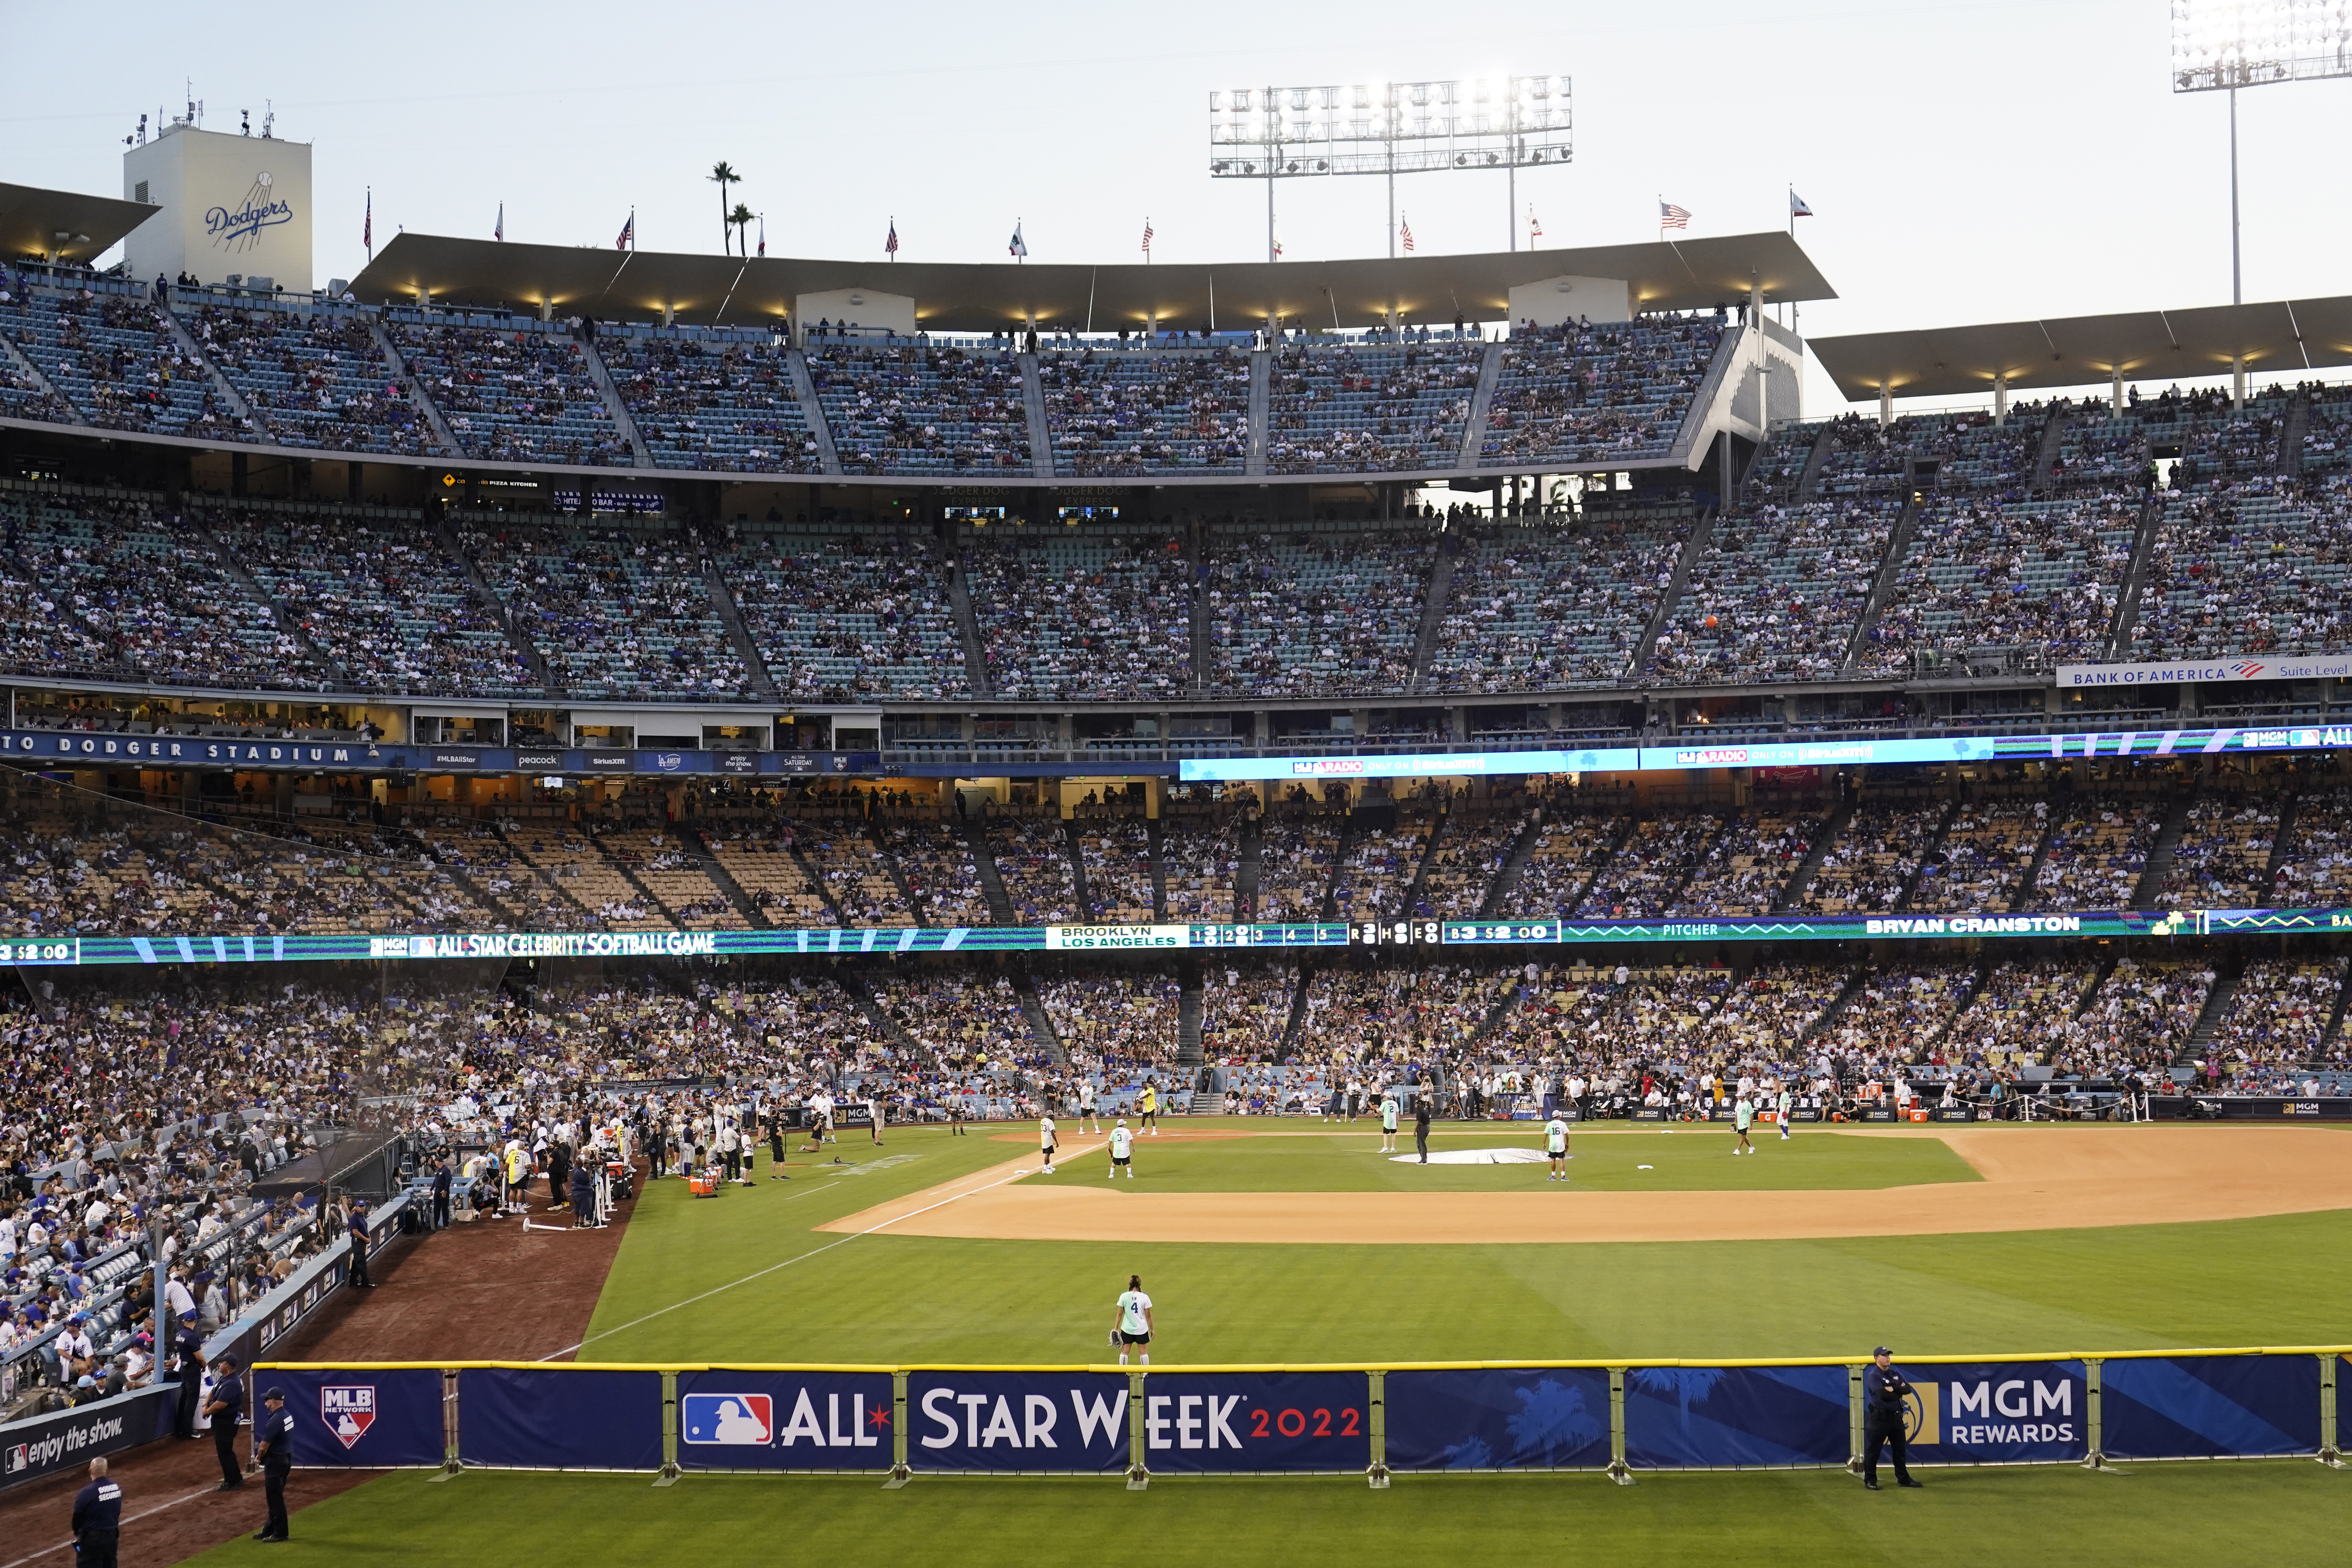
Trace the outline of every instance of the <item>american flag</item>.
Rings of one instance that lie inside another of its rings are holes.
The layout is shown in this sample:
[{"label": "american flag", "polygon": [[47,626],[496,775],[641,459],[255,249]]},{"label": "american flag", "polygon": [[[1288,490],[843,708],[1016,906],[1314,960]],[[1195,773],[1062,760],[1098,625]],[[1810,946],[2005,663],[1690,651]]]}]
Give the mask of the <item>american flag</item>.
[{"label": "american flag", "polygon": [[1661,199],[1660,205],[1659,224],[1661,228],[1686,229],[1692,215],[1688,210]]},{"label": "american flag", "polygon": [[616,249],[625,250],[633,249],[635,243],[634,222],[634,210],[616,238]]},{"label": "american flag", "polygon": [[1412,232],[1410,227],[1409,217],[1401,222],[1401,238],[1403,250],[1407,252],[1413,252],[1415,246]]},{"label": "american flag", "polygon": [[895,216],[890,220],[885,247],[886,254],[894,258],[899,248],[899,243],[895,227]]},{"label": "american flag", "polygon": [[1142,234],[1141,249],[1148,256],[1151,249],[1154,234],[1154,229],[1149,217],[1147,216]]},{"label": "american flag", "polygon": [[372,237],[372,186],[367,192],[362,239],[363,246],[369,252],[372,258],[373,242]]}]

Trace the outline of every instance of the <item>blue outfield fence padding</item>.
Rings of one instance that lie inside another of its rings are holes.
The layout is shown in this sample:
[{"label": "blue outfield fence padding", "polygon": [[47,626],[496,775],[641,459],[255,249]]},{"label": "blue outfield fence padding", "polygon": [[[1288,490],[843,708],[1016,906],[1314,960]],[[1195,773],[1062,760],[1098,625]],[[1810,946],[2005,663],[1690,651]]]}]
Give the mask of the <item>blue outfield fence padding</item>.
[{"label": "blue outfield fence padding", "polygon": [[1633,1366],[1625,1373],[1624,1429],[1626,1463],[1634,1468],[1843,1466],[1852,1453],[1849,1373],[1843,1364],[1823,1366]]},{"label": "blue outfield fence padding", "polygon": [[1612,1459],[1610,1374],[1602,1368],[1390,1371],[1384,1377],[1384,1461],[1391,1470],[1605,1468]]},{"label": "blue outfield fence padding", "polygon": [[1370,1373],[1363,1372],[1223,1371],[1202,1373],[1153,1371],[1143,1381],[1144,1464],[1155,1473],[1357,1471],[1370,1468],[1372,1429]]},{"label": "blue outfield fence padding", "polygon": [[1131,1460],[1130,1378],[1125,1373],[1083,1371],[916,1370],[907,1373],[908,1465],[917,1470],[1019,1473],[1120,1473]]},{"label": "blue outfield fence padding", "polygon": [[2280,1356],[2185,1356],[2110,1359],[2102,1365],[2102,1451],[2112,1458],[2144,1458],[2289,1456],[2315,1453],[2321,1446],[2321,1360],[2305,1354]]},{"label": "blue outfield fence padding", "polygon": [[894,1377],[888,1373],[784,1372],[712,1368],[679,1371],[676,1376],[677,1464],[686,1470],[888,1470],[895,1461]]},{"label": "blue outfield fence padding", "polygon": [[[1675,1469],[1847,1467],[1864,1427],[1859,1361],[1633,1364],[1168,1367],[432,1363],[257,1365],[257,1386],[285,1385],[294,1415],[297,1464],[320,1468],[464,1467],[645,1472],[845,1472],[1125,1475],[1137,1486],[1154,1474],[1361,1473],[1381,1486],[1391,1471]],[[1954,1466],[2338,1455],[2337,1396],[2352,1352],[2333,1346],[1896,1362],[1913,1389],[1904,1418],[1913,1465]],[[58,1463],[76,1433],[26,1422],[25,1447],[5,1452],[6,1479]],[[92,1432],[79,1441],[140,1439]]]},{"label": "blue outfield fence padding", "polygon": [[665,1466],[664,1376],[660,1371],[550,1367],[466,1366],[459,1373],[459,1457],[464,1465],[493,1468],[630,1470],[659,1470]]},{"label": "blue outfield fence padding", "polygon": [[286,1407],[293,1421],[292,1452],[297,1465],[308,1468],[441,1468],[446,1460],[445,1374],[437,1368],[361,1368],[325,1371],[287,1368],[267,1370],[255,1379],[256,1387],[282,1387],[287,1394]]}]

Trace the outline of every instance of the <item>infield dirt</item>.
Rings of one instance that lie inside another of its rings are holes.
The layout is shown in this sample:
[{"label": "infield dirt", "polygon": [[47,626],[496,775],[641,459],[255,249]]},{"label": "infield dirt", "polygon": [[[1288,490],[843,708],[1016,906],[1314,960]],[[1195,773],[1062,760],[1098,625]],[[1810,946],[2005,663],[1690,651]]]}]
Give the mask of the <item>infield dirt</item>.
[{"label": "infield dirt", "polygon": [[[1808,1136],[1939,1138],[1982,1176],[1982,1181],[1853,1191],[1588,1192],[1530,1181],[1528,1189],[1470,1193],[1325,1192],[1139,1193],[1018,1180],[1035,1162],[1034,1154],[824,1224],[823,1231],[982,1239],[1097,1241],[1446,1244],[1754,1240],[2001,1232],[2221,1220],[2352,1208],[2352,1136],[2316,1127],[2089,1127],[1820,1130]],[[1289,1129],[1256,1134],[1216,1131],[1206,1137],[1297,1136]],[[1066,1151],[1065,1162],[1096,1152],[1097,1142]]]}]

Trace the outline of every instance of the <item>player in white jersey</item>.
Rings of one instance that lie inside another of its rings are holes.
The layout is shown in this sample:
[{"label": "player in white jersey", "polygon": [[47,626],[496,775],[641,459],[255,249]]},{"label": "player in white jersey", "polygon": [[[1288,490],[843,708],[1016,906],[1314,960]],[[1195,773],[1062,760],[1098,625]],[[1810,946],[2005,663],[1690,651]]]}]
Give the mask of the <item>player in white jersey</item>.
[{"label": "player in white jersey", "polygon": [[1569,1155],[1569,1124],[1557,1112],[1546,1125],[1547,1154],[1551,1167],[1547,1179],[1566,1182],[1569,1178],[1564,1167]]},{"label": "player in white jersey", "polygon": [[1150,1345],[1153,1332],[1153,1307],[1150,1298],[1141,1290],[1139,1276],[1131,1275],[1128,1289],[1118,1298],[1112,1336],[1119,1346],[1119,1364],[1126,1365],[1130,1346],[1139,1350],[1142,1364],[1150,1364]]},{"label": "player in white jersey", "polygon": [[1111,1168],[1108,1175],[1116,1180],[1123,1169],[1128,1179],[1132,1179],[1132,1136],[1123,1118],[1118,1121],[1110,1134],[1109,1144]]},{"label": "player in white jersey", "polygon": [[1053,1161],[1056,1147],[1055,1122],[1049,1113],[1040,1117],[1040,1131],[1043,1173],[1054,1173]]},{"label": "player in white jersey", "polygon": [[[1078,1094],[1077,1131],[1091,1131],[1097,1133],[1101,1131],[1097,1104],[1096,1089],[1090,1079],[1081,1079]],[[1089,1130],[1086,1124],[1090,1119],[1094,1123]]]}]

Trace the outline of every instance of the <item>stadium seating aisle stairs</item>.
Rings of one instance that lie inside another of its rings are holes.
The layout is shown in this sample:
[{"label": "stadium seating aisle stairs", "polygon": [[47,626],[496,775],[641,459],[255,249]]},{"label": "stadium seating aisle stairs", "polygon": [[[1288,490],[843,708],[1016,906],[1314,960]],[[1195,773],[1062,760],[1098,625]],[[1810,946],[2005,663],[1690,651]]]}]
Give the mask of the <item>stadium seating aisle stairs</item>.
[{"label": "stadium seating aisle stairs", "polygon": [[1055,466],[1051,436],[1039,371],[1038,357],[1034,353],[1024,352],[1018,355],[1028,436],[1033,454],[1034,475],[1040,479],[1055,479]]},{"label": "stadium seating aisle stairs", "polygon": [[442,409],[427,393],[423,383],[404,360],[381,320],[370,317],[366,326],[394,378],[406,390],[445,456],[461,456],[461,449]]},{"label": "stadium seating aisle stairs", "polygon": [[213,552],[223,572],[239,584],[253,602],[258,606],[342,688],[349,689],[352,683],[347,671],[324,647],[312,640],[297,613],[278,604],[262,589],[233,551],[223,549]]},{"label": "stadium seating aisle stairs", "polygon": [[1267,452],[1267,428],[1270,416],[1273,373],[1271,352],[1258,349],[1251,354],[1251,377],[1248,413],[1249,445],[1245,460],[1246,476],[1263,478],[1266,472]]},{"label": "stadium seating aisle stairs", "polygon": [[1801,858],[1770,907],[1773,912],[1785,912],[1798,906],[1830,850],[1844,834],[1858,803],[1851,798],[1832,809],[1816,831],[1805,856]]},{"label": "stadium seating aisle stairs", "polygon": [[1717,509],[1707,509],[1695,521],[1668,583],[1661,594],[1650,621],[1620,679],[1622,683],[1638,683],[1649,667],[1659,637],[1668,624],[1696,565],[1705,552],[1718,515]]},{"label": "stadium seating aisle stairs", "polygon": [[1457,466],[1465,469],[1475,468],[1478,465],[1494,394],[1500,376],[1504,342],[1499,338],[1486,346],[1466,420]]},{"label": "stadium seating aisle stairs", "polygon": [[2244,969],[2244,953],[2241,952],[2216,962],[2216,979],[2206,994],[2203,1005],[2176,1061],[2184,1063],[2200,1058],[2221,1024],[2231,1012]]},{"label": "stadium seating aisle stairs", "polygon": [[1262,880],[1264,836],[1262,818],[1251,818],[1243,825],[1239,840],[1234,883],[1234,921],[1245,922],[1255,920],[1258,895]]},{"label": "stadium seating aisle stairs", "polygon": [[2334,1051],[2341,1037],[2347,1009],[2352,1007],[2352,957],[2347,957],[2339,967],[2336,997],[2333,1011],[2323,1034],[2315,1049],[2315,1056],[2326,1056]]},{"label": "stadium seating aisle stairs", "polygon": [[1450,802],[1448,807],[1440,811],[1432,820],[1429,831],[1422,842],[1412,878],[1403,891],[1400,904],[1394,911],[1382,910],[1400,918],[1410,918],[1418,911],[1430,870],[1451,818]]},{"label": "stadium seating aisle stairs", "polygon": [[1061,822],[1063,851],[1067,859],[1077,909],[1082,919],[1091,920],[1103,918],[1091,889],[1086,869],[1085,858],[1075,818],[1066,818]]},{"label": "stadium seating aisle stairs", "polygon": [[755,929],[773,929],[774,925],[717,856],[713,855],[699,833],[682,833],[677,837],[681,847],[695,857],[704,875],[725,895],[749,924]]},{"label": "stadium seating aisle stairs", "polygon": [[1067,1053],[1031,975],[1025,967],[1016,967],[1012,976],[1016,994],[1035,1042],[1055,1063],[1067,1063]]},{"label": "stadium seating aisle stairs", "polygon": [[[1510,897],[1542,831],[1542,816],[1539,811],[1530,815],[1496,875],[1475,912],[1478,919],[1492,918],[1509,907]],[[1598,858],[1595,873],[1622,847],[1626,834],[1621,834],[1605,857]],[[1585,889],[1580,887],[1576,897],[1580,899]]]},{"label": "stadium seating aisle stairs", "polygon": [[2121,658],[2129,647],[2165,511],[2163,495],[2152,494],[2145,501],[2110,630],[2106,652],[2108,658]]},{"label": "stadium seating aisle stairs", "polygon": [[2055,404],[2045,418],[2032,468],[2027,478],[2027,488],[2029,495],[2044,495],[2049,491],[2070,416],[2063,404]]},{"label": "stadium seating aisle stairs", "polygon": [[2277,464],[2278,473],[2287,477],[2300,476],[2303,467],[2303,448],[2308,426],[2309,398],[2304,391],[2298,390],[2291,395],[2287,415],[2283,424]]},{"label": "stadium seating aisle stairs", "polygon": [[463,547],[445,515],[435,515],[436,534],[447,558],[457,564],[478,601],[498,615],[510,645],[521,657],[543,692],[560,700],[565,694],[554,682],[552,669],[531,636],[525,620],[504,602]]},{"label": "stadium seating aisle stairs", "polygon": [[1146,820],[1147,842],[1150,858],[1153,891],[1154,920],[1163,921],[1168,919],[1168,880],[1165,837],[1160,821],[1155,818]]},{"label": "stadium seating aisle stairs", "polygon": [[811,375],[803,351],[797,346],[786,350],[786,364],[805,424],[817,444],[822,473],[838,477],[843,471],[836,447]]},{"label": "stadium seating aisle stairs", "polygon": [[2193,792],[2184,791],[2168,802],[2165,817],[2133,894],[2132,908],[2144,910],[2156,908],[2168,880],[2187,824],[2189,811],[2195,798]]},{"label": "stadium seating aisle stairs", "polygon": [[174,310],[167,308],[155,310],[154,314],[164,323],[186,356],[204,369],[221,401],[261,439],[274,439],[274,432],[217,364],[204,351]]},{"label": "stadium seating aisle stairs", "polygon": [[1890,531],[1884,556],[1850,637],[1840,671],[1846,676],[1854,675],[1871,634],[1892,595],[1916,527],[1922,506],[1921,492],[1914,488],[1909,491]]},{"label": "stadium seating aisle stairs", "polygon": [[1413,652],[1410,689],[1416,691],[1427,691],[1430,667],[1439,642],[1456,561],[1455,551],[1448,547],[1451,542],[1441,537],[1424,592],[1423,614]]},{"label": "stadium seating aisle stairs", "polygon": [[744,666],[751,685],[761,697],[771,701],[781,700],[779,690],[760,648],[744,620],[740,609],[717,565],[706,552],[701,559],[701,571],[712,608]]},{"label": "stadium seating aisle stairs", "polygon": [[1835,424],[1824,420],[1816,436],[1796,487],[1795,500],[1800,505],[1814,499],[1822,475],[1833,444]]},{"label": "stadium seating aisle stairs", "polygon": [[[998,924],[1009,926],[1016,923],[1013,908],[999,870],[988,847],[983,825],[965,819],[958,822],[958,829],[970,853],[992,920]],[[905,891],[904,878],[893,862],[892,874]]]},{"label": "stadium seating aisle stairs", "polygon": [[961,550],[950,544],[946,574],[950,602],[958,629],[967,680],[975,698],[985,699],[993,696],[983,639],[978,627],[970,589],[969,562]]},{"label": "stadium seating aisle stairs", "polygon": [[583,335],[572,333],[567,329],[563,335],[578,346],[583,362],[606,409],[632,455],[636,467],[650,469],[656,464],[594,342]]},{"label": "stadium seating aisle stairs", "polygon": [[75,422],[87,425],[89,416],[43,372],[37,364],[4,333],[0,333],[0,355],[19,375],[30,380],[37,388],[71,412]]},{"label": "stadium seating aisle stairs", "polygon": [[2280,803],[2278,823],[2273,832],[2271,849],[2260,883],[2253,890],[2256,907],[2268,907],[2275,890],[2280,873],[2290,858],[2303,796],[2290,792]]}]

